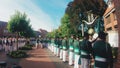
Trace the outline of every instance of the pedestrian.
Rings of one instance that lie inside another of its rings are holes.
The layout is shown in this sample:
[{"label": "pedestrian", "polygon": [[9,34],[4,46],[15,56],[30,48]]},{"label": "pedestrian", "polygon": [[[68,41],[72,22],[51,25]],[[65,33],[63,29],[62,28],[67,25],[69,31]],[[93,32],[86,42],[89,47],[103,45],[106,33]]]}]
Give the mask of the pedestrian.
[{"label": "pedestrian", "polygon": [[103,32],[99,32],[98,34],[98,38],[96,42],[95,42],[93,46],[93,52],[94,50],[93,54],[94,52],[93,56],[94,54],[94,59],[95,63],[94,64],[94,68],[113,68],[113,61],[112,54],[112,50],[110,45],[106,40],[107,33]]},{"label": "pedestrian", "polygon": [[81,43],[81,68],[90,68],[90,64],[91,56],[93,52],[92,50],[92,46],[90,42],[89,41],[89,34],[88,33],[84,33],[83,41]]},{"label": "pedestrian", "polygon": [[43,39],[41,37],[39,41],[40,48],[43,48]]},{"label": "pedestrian", "polygon": [[53,42],[52,44],[52,38],[50,38],[50,49],[52,53],[52,46]]},{"label": "pedestrian", "polygon": [[37,50],[39,43],[39,39],[37,37],[36,44],[35,48],[36,47]]},{"label": "pedestrian", "polygon": [[53,37],[51,41],[52,47],[52,51],[54,54],[54,50],[55,40]]},{"label": "pedestrian", "polygon": [[9,38],[9,47],[11,53],[13,50],[13,43],[12,38]]},{"label": "pedestrian", "polygon": [[62,42],[63,38],[60,38],[60,43],[59,41],[60,45],[59,47],[60,49],[60,58],[62,61],[63,57],[63,47]]},{"label": "pedestrian", "polygon": [[94,41],[95,43],[96,39],[97,41],[98,35],[97,33],[92,34],[94,35],[89,35],[89,40],[91,43],[93,48]]},{"label": "pedestrian", "polygon": [[[80,54],[80,44],[79,37],[76,37],[75,41],[74,39],[74,56],[75,54],[74,63],[74,68],[79,68],[80,60],[79,62]],[[79,63],[79,64],[78,65],[78,63]]]},{"label": "pedestrian", "polygon": [[16,47],[16,38],[14,38],[12,39],[13,45],[13,51],[17,50],[16,49],[15,45]]},{"label": "pedestrian", "polygon": [[68,45],[67,37],[65,36],[63,40],[62,39],[63,51],[63,62],[66,62],[67,61],[66,57],[67,59],[67,55],[68,51],[67,51],[69,46]]},{"label": "pedestrian", "polygon": [[54,51],[53,49],[54,53],[53,51],[54,55],[56,55],[56,38],[54,38],[54,43],[53,47]]},{"label": "pedestrian", "polygon": [[54,48],[54,52],[55,56],[57,56],[57,52],[58,48],[57,50],[58,44],[58,37],[56,37],[55,40]]},{"label": "pedestrian", "polygon": [[59,57],[60,53],[60,47],[59,49],[60,45],[60,38],[58,36],[57,41],[57,57]]},{"label": "pedestrian", "polygon": [[79,68],[81,68],[81,43],[83,39],[82,37],[80,38],[79,39],[79,56],[80,54],[78,62]]},{"label": "pedestrian", "polygon": [[74,35],[71,35],[71,38],[69,38],[69,65],[73,65],[74,52],[74,44],[73,46],[74,40]]},{"label": "pedestrian", "polygon": [[51,44],[50,46],[51,42],[51,38],[46,39],[48,40],[48,46],[49,50],[50,48]]}]

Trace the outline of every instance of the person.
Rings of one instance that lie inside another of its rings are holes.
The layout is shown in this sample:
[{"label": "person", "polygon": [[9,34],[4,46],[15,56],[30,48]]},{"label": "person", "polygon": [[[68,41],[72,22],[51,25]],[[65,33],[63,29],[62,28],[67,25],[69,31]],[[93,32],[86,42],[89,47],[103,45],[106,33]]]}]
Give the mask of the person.
[{"label": "person", "polygon": [[51,38],[46,39],[48,40],[48,47],[51,51],[51,46],[50,48],[51,44],[50,46],[51,42]]},{"label": "person", "polygon": [[36,42],[36,50],[38,47],[39,43],[39,39],[37,39]]},{"label": "person", "polygon": [[68,45],[68,43],[66,35],[62,41],[63,51],[63,62],[66,62],[68,60],[66,59],[67,55]]},{"label": "person", "polygon": [[98,34],[98,38],[96,42],[95,42],[93,46],[93,51],[95,52],[93,52],[95,64],[94,63],[94,68],[108,68],[109,65],[109,68],[113,68],[113,64],[112,51],[110,44],[106,42],[106,39],[107,33],[103,32],[99,32]]},{"label": "person", "polygon": [[58,36],[57,45],[58,43],[57,48],[57,57],[61,56],[60,55],[60,47],[61,43],[60,42],[60,38]]},{"label": "person", "polygon": [[89,41],[89,34],[88,33],[84,33],[84,35],[83,39],[81,43],[81,68],[90,68],[90,64],[91,56],[93,52],[92,50],[92,46],[90,42]]},{"label": "person", "polygon": [[59,42],[60,44],[59,49],[60,47],[60,59],[63,59],[63,49],[62,42],[63,38],[61,37]]},{"label": "person", "polygon": [[58,53],[58,37],[56,37],[55,40],[55,47],[54,45],[55,49],[55,54],[57,57]]},{"label": "person", "polygon": [[73,44],[74,42],[74,36],[72,34],[70,39],[69,37],[69,65],[73,65],[73,61],[74,53],[73,54],[74,48]]},{"label": "person", "polygon": [[13,43],[12,38],[9,38],[9,47],[11,53],[13,50]]},{"label": "person", "polygon": [[51,40],[51,48],[53,53],[54,53],[54,49],[55,39],[53,37]]},{"label": "person", "polygon": [[94,35],[89,35],[89,40],[92,44],[93,47],[94,42],[97,40],[98,36],[98,34],[96,33],[92,34]]},{"label": "person", "polygon": [[81,38],[79,38],[79,48],[78,46],[79,50],[79,56],[80,54],[78,62],[79,68],[81,68],[81,43],[83,39]]},{"label": "person", "polygon": [[5,47],[5,53],[8,54],[9,52],[9,45],[8,38],[5,38],[4,41],[5,46],[4,44]]},{"label": "person", "polygon": [[54,44],[53,49],[54,47],[54,53],[53,51],[54,55],[56,55],[57,47],[56,49],[57,43],[57,38],[55,36],[54,40]]},{"label": "person", "polygon": [[[79,68],[80,60],[79,62],[80,55],[80,51],[79,47],[80,49],[80,44],[79,37],[75,37],[77,38],[74,40],[74,56],[75,54],[74,63],[74,68]],[[78,65],[78,63],[79,63],[79,64]]]}]

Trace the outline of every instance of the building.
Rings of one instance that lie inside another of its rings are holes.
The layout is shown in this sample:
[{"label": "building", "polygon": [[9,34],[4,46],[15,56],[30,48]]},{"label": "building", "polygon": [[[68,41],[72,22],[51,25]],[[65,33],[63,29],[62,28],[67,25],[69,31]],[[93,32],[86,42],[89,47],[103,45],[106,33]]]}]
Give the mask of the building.
[{"label": "building", "polygon": [[39,31],[35,31],[36,38],[37,37],[41,36],[40,35],[40,32]]},{"label": "building", "polygon": [[2,21],[0,21],[0,37],[4,37],[15,36],[15,34],[11,34],[13,33],[8,32],[7,28],[7,24],[9,23]]},{"label": "building", "polygon": [[[120,40],[120,0],[113,0],[116,11],[115,13],[117,18],[118,26],[118,32],[119,42]],[[119,45],[118,52],[118,56],[116,64],[114,68],[120,68],[120,42],[117,44]]]},{"label": "building", "polygon": [[117,18],[115,13],[116,11],[113,0],[108,0],[107,5],[108,3],[108,7],[104,14],[104,22],[105,30],[108,34],[108,41],[111,45],[113,47],[118,47],[118,25]]},{"label": "building", "polygon": [[7,31],[6,32],[7,22],[1,21],[0,22],[0,37],[3,37],[4,35]]},{"label": "building", "polygon": [[46,36],[48,32],[47,31],[43,29],[39,29],[38,31],[40,32],[40,37],[46,37]]}]

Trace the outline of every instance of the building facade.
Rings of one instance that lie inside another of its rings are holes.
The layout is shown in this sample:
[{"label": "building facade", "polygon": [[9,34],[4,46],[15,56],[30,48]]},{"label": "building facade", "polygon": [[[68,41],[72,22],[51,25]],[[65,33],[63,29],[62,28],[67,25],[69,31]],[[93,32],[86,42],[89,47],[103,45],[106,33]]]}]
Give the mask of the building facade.
[{"label": "building facade", "polygon": [[111,45],[113,47],[118,47],[118,25],[117,18],[115,13],[116,11],[113,0],[108,0],[107,5],[108,3],[108,7],[104,14],[104,22],[105,30],[108,34],[108,41]]},{"label": "building facade", "polygon": [[47,31],[43,29],[39,29],[38,32],[40,32],[40,37],[44,37],[42,38],[46,37],[46,36],[48,32]]},{"label": "building facade", "polygon": [[118,35],[119,39],[118,46],[119,44],[118,52],[118,56],[116,64],[114,68],[120,68],[120,0],[113,0],[116,11],[115,13],[117,18],[118,26]]},{"label": "building facade", "polygon": [[7,31],[6,32],[7,22],[0,21],[0,37],[3,37]]},{"label": "building facade", "polygon": [[9,32],[8,33],[7,26],[8,23],[3,21],[0,21],[0,37],[5,37],[14,36],[15,38],[15,34],[13,34]]}]

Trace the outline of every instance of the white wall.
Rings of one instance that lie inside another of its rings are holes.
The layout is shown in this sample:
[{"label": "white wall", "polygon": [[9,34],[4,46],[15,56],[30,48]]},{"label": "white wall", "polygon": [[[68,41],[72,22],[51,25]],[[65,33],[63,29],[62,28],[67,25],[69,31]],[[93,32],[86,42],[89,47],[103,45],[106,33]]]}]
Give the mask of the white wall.
[{"label": "white wall", "polygon": [[108,41],[112,47],[118,47],[118,40],[119,42],[118,37],[118,31],[108,31]]}]

